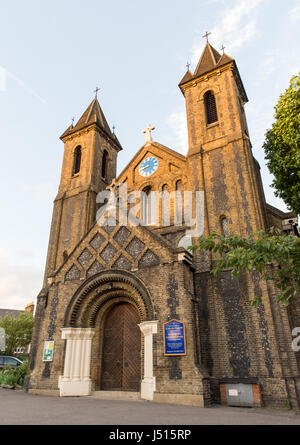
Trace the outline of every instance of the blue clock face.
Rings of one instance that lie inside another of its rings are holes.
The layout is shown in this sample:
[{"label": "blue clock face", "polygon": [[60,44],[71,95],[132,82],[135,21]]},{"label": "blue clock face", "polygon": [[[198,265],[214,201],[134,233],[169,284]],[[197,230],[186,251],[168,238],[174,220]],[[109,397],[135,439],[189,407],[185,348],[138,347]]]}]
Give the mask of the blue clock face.
[{"label": "blue clock face", "polygon": [[139,174],[144,177],[147,177],[153,175],[158,168],[159,164],[158,160],[153,156],[147,158],[140,164],[139,169]]}]

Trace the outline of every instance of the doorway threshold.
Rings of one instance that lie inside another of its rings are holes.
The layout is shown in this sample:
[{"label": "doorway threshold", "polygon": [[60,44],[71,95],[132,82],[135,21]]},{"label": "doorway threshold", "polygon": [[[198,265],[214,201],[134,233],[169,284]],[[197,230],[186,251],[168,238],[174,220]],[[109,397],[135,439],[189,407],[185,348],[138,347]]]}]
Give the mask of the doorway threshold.
[{"label": "doorway threshold", "polygon": [[104,400],[141,400],[141,393],[139,392],[123,391],[93,391],[90,397],[96,398]]}]

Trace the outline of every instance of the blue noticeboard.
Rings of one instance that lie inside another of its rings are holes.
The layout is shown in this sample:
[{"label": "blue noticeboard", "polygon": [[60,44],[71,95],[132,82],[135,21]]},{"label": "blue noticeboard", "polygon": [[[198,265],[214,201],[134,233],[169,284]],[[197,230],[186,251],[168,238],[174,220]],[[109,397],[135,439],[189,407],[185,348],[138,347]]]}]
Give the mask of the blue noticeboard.
[{"label": "blue noticeboard", "polygon": [[171,320],[170,322],[164,323],[164,356],[182,356],[186,355],[186,347],[185,328],[185,324],[177,320]]}]

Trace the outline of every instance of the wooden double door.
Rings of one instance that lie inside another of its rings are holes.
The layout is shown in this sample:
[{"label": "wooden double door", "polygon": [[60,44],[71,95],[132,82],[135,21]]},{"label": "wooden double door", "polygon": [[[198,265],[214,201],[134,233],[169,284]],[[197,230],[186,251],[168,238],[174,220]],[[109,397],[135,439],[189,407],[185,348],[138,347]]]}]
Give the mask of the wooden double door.
[{"label": "wooden double door", "polygon": [[141,332],[139,327],[140,319],[138,312],[134,306],[128,303],[121,303],[116,305],[111,309],[106,318],[104,328],[102,366],[101,389],[106,390],[136,391],[140,391],[141,371]]}]

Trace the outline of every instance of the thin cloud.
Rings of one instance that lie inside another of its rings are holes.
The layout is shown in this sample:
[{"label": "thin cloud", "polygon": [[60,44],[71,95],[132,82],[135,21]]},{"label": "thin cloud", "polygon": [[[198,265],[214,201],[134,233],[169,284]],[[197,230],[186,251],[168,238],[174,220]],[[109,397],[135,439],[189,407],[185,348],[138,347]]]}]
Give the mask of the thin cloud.
[{"label": "thin cloud", "polygon": [[[231,8],[227,6],[220,11],[216,22],[211,31],[212,35],[211,37],[214,43],[214,46],[219,47],[224,43],[228,46],[228,50],[231,51],[238,49],[246,43],[254,38],[257,33],[257,8],[269,0],[237,0]],[[196,65],[200,57],[203,47],[203,41],[198,41],[194,44],[192,58],[193,64]]]},{"label": "thin cloud", "polygon": [[166,122],[171,131],[171,133],[167,142],[172,148],[185,155],[186,155],[187,151],[188,143],[188,138],[186,117],[186,113],[183,111],[174,111],[167,117]]},{"label": "thin cloud", "polygon": [[6,68],[0,66],[0,91],[6,91],[7,85],[7,79],[10,78],[14,81],[24,90],[28,93],[32,95],[38,100],[43,103],[43,104],[48,105],[47,101],[45,100],[39,95],[29,86],[15,75],[7,70]]},{"label": "thin cloud", "polygon": [[299,4],[289,12],[289,16],[292,22],[297,22],[300,18],[300,4]]}]

